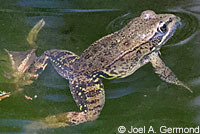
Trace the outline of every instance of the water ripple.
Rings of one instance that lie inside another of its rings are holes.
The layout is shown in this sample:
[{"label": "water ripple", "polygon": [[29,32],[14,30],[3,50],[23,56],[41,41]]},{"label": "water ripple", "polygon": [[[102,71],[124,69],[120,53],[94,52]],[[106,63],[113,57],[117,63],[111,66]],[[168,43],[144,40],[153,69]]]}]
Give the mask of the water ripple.
[{"label": "water ripple", "polygon": [[106,29],[109,33],[110,32],[116,31],[120,29],[125,26],[128,22],[130,22],[133,18],[138,17],[138,14],[134,13],[134,14],[130,12],[124,14],[120,16],[119,16],[111,21],[107,26]]},{"label": "water ripple", "polygon": [[135,91],[130,88],[125,89],[127,88],[121,88],[123,89],[110,90],[106,91],[106,98],[109,99],[119,98],[125,96],[134,92]]},{"label": "water ripple", "polygon": [[117,17],[117,18],[114,19],[107,25],[106,30],[110,30],[108,31],[112,30],[110,31],[115,31],[119,29],[129,22],[130,21],[132,17],[130,12],[127,13],[122,15]]},{"label": "water ripple", "polygon": [[67,100],[66,95],[58,94],[54,95],[48,95],[44,96],[45,99],[50,100],[56,102],[63,102]]},{"label": "water ripple", "polygon": [[196,14],[200,14],[200,9],[199,11],[200,7],[200,3],[193,3],[193,4],[185,6],[182,8],[184,9],[191,12]]},{"label": "water ripple", "polygon": [[[0,125],[3,126],[12,127],[16,129],[17,128],[22,132],[3,132],[5,134],[24,134],[28,132],[29,134],[34,133],[36,133],[33,131],[38,131],[38,129],[44,128],[46,127],[43,127],[42,123],[34,121],[28,120],[12,119],[0,119]],[[31,126],[34,126],[30,124],[35,124],[35,126],[33,127]],[[2,134],[2,131],[1,133]]]},{"label": "water ripple", "polygon": [[48,8],[57,8],[66,7],[68,3],[65,1],[59,1],[61,0],[57,1],[51,0],[52,1],[47,0],[49,1],[43,0],[45,1],[41,0],[27,0],[29,1],[25,0],[19,0],[17,4],[18,5],[24,7],[33,7]]},{"label": "water ripple", "polygon": [[44,19],[46,23],[45,27],[56,28],[63,26],[64,26],[64,23],[63,18],[62,18],[58,16],[35,16],[31,17],[27,17],[25,18],[28,25],[29,24],[30,26],[34,26],[38,20]]},{"label": "water ripple", "polygon": [[191,40],[197,35],[200,33],[199,29],[198,31],[197,31],[187,38],[183,40],[180,41],[180,42],[173,44],[171,44],[163,46],[164,47],[170,47],[179,46],[183,45],[187,43]]},{"label": "water ripple", "polygon": [[33,15],[37,14],[36,15],[40,14],[39,15],[43,14],[41,15],[57,15],[55,16],[63,15],[65,13],[88,13],[103,12],[107,12],[120,11],[120,9],[66,9],[50,8],[35,8],[31,9],[27,9],[26,11],[26,9],[22,11],[23,10],[19,10],[5,9],[0,9],[0,12],[15,13],[28,13]]},{"label": "water ripple", "polygon": [[[195,97],[193,100],[192,99],[190,105],[193,107],[197,107],[195,108],[199,109],[200,105],[200,96]],[[196,117],[194,119],[195,122],[199,124],[200,124],[200,115],[199,111],[198,111]]]},{"label": "water ripple", "polygon": [[192,80],[189,82],[191,86],[199,86],[200,84],[200,77],[196,78]]},{"label": "water ripple", "polygon": [[183,24],[183,27],[181,29],[177,29],[176,33],[175,34],[172,38],[175,38],[176,41],[180,41],[172,44],[162,46],[164,47],[168,47],[179,46],[183,45],[187,43],[195,37],[200,33],[198,29],[199,25],[198,18],[195,16],[191,14],[184,11],[182,10],[184,9],[178,8],[177,9],[173,9],[169,10],[172,11],[180,17]]},{"label": "water ripple", "polygon": [[200,96],[198,96],[192,100],[191,103],[192,106],[200,106]]}]

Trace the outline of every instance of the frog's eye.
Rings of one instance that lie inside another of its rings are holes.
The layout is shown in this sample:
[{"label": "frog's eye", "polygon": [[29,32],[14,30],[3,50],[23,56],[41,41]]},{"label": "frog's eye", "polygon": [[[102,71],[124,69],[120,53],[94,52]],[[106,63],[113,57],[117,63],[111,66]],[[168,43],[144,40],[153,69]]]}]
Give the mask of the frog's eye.
[{"label": "frog's eye", "polygon": [[171,23],[172,22],[172,18],[170,17],[168,22]]},{"label": "frog's eye", "polygon": [[164,24],[160,27],[159,27],[158,31],[164,33],[167,31],[167,26],[168,25]]}]

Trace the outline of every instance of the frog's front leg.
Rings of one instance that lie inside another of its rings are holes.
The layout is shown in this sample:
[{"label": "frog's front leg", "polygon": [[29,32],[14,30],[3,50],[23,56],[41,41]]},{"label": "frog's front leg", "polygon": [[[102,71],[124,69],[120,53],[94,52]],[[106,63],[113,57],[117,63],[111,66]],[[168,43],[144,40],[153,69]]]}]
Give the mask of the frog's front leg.
[{"label": "frog's front leg", "polygon": [[159,56],[159,54],[158,53],[154,53],[152,56],[151,54],[150,61],[151,62],[154,69],[154,72],[159,75],[160,78],[164,81],[168,83],[174,84],[180,86],[184,87],[185,88],[191,92],[192,93],[193,91],[182,82],[178,80],[178,79],[175,75],[171,70],[171,69],[166,66],[164,62],[163,62]]}]

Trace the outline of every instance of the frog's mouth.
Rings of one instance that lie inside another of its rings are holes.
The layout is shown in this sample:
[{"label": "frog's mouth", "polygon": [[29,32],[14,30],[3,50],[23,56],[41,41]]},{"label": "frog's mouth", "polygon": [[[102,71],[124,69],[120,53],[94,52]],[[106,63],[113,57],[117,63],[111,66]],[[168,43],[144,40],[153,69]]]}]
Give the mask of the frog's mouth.
[{"label": "frog's mouth", "polygon": [[178,21],[180,22],[176,22],[174,26],[170,29],[169,28],[169,32],[167,32],[165,36],[162,37],[164,38],[161,44],[159,45],[162,45],[166,43],[174,34],[177,28],[177,27],[181,27],[182,26],[182,22]]},{"label": "frog's mouth", "polygon": [[173,36],[177,28],[178,27],[182,26],[182,23],[179,21],[175,23],[170,29],[168,27],[168,30],[164,33],[160,32],[156,32],[154,36],[149,40],[151,40],[156,43],[157,41],[157,45],[155,45],[157,51],[158,50],[161,48],[162,44],[163,45]]}]

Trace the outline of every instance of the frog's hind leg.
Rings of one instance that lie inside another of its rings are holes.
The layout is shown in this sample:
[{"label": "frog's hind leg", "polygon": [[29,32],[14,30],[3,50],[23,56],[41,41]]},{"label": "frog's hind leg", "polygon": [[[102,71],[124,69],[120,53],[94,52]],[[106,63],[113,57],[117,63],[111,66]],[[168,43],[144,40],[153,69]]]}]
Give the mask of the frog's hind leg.
[{"label": "frog's hind leg", "polygon": [[74,62],[74,60],[79,58],[79,56],[78,56],[72,52],[65,50],[59,50],[53,49],[55,50],[48,50],[44,52],[42,56],[38,57],[35,61],[35,62],[31,67],[29,70],[29,74],[30,73],[32,78],[35,79],[37,79],[40,74],[44,71],[49,62],[53,65],[54,69],[63,77],[66,79],[69,79],[70,74],[69,72],[71,71],[70,67],[70,63]]},{"label": "frog's hind leg", "polygon": [[4,50],[7,52],[11,62],[12,68],[12,69],[17,71],[23,73],[28,69],[28,65],[33,63],[36,58],[37,58],[35,54],[35,49],[24,51],[9,51],[6,49]]},{"label": "frog's hind leg", "polygon": [[6,48],[5,50],[8,54],[11,61],[12,68],[17,71],[23,73],[29,68],[29,65],[33,63],[36,58],[35,52],[37,47],[36,43],[35,43],[39,32],[45,24],[44,20],[43,19],[41,20],[35,25],[34,26],[30,31],[27,37],[28,44],[29,43],[32,47],[32,49],[31,50],[23,51],[8,51]]},{"label": "frog's hind leg", "polygon": [[156,53],[150,57],[150,62],[151,62],[153,67],[156,74],[158,74],[161,79],[166,82],[169,83],[184,87],[185,88],[191,92],[192,93],[193,91],[182,82],[178,80],[178,79],[175,75],[165,64],[160,58],[158,54],[159,53]]},{"label": "frog's hind leg", "polygon": [[105,100],[105,96],[102,81],[101,83],[101,79],[93,77],[94,78],[88,78],[85,76],[77,79],[77,78],[70,80],[70,90],[73,97],[80,111],[78,112],[71,112],[63,113],[47,117],[43,120],[41,121],[44,122],[46,127],[51,128],[63,127],[73,125],[78,125],[78,124],[90,121],[97,119],[104,105]]},{"label": "frog's hind leg", "polygon": [[59,75],[66,79],[70,79],[72,75],[73,68],[72,66],[74,65],[72,65],[75,60],[79,59],[79,56],[74,53],[70,51],[64,50],[58,50],[54,49],[54,50],[47,51],[49,52],[45,54],[48,55],[52,65],[56,71],[57,71]]}]

